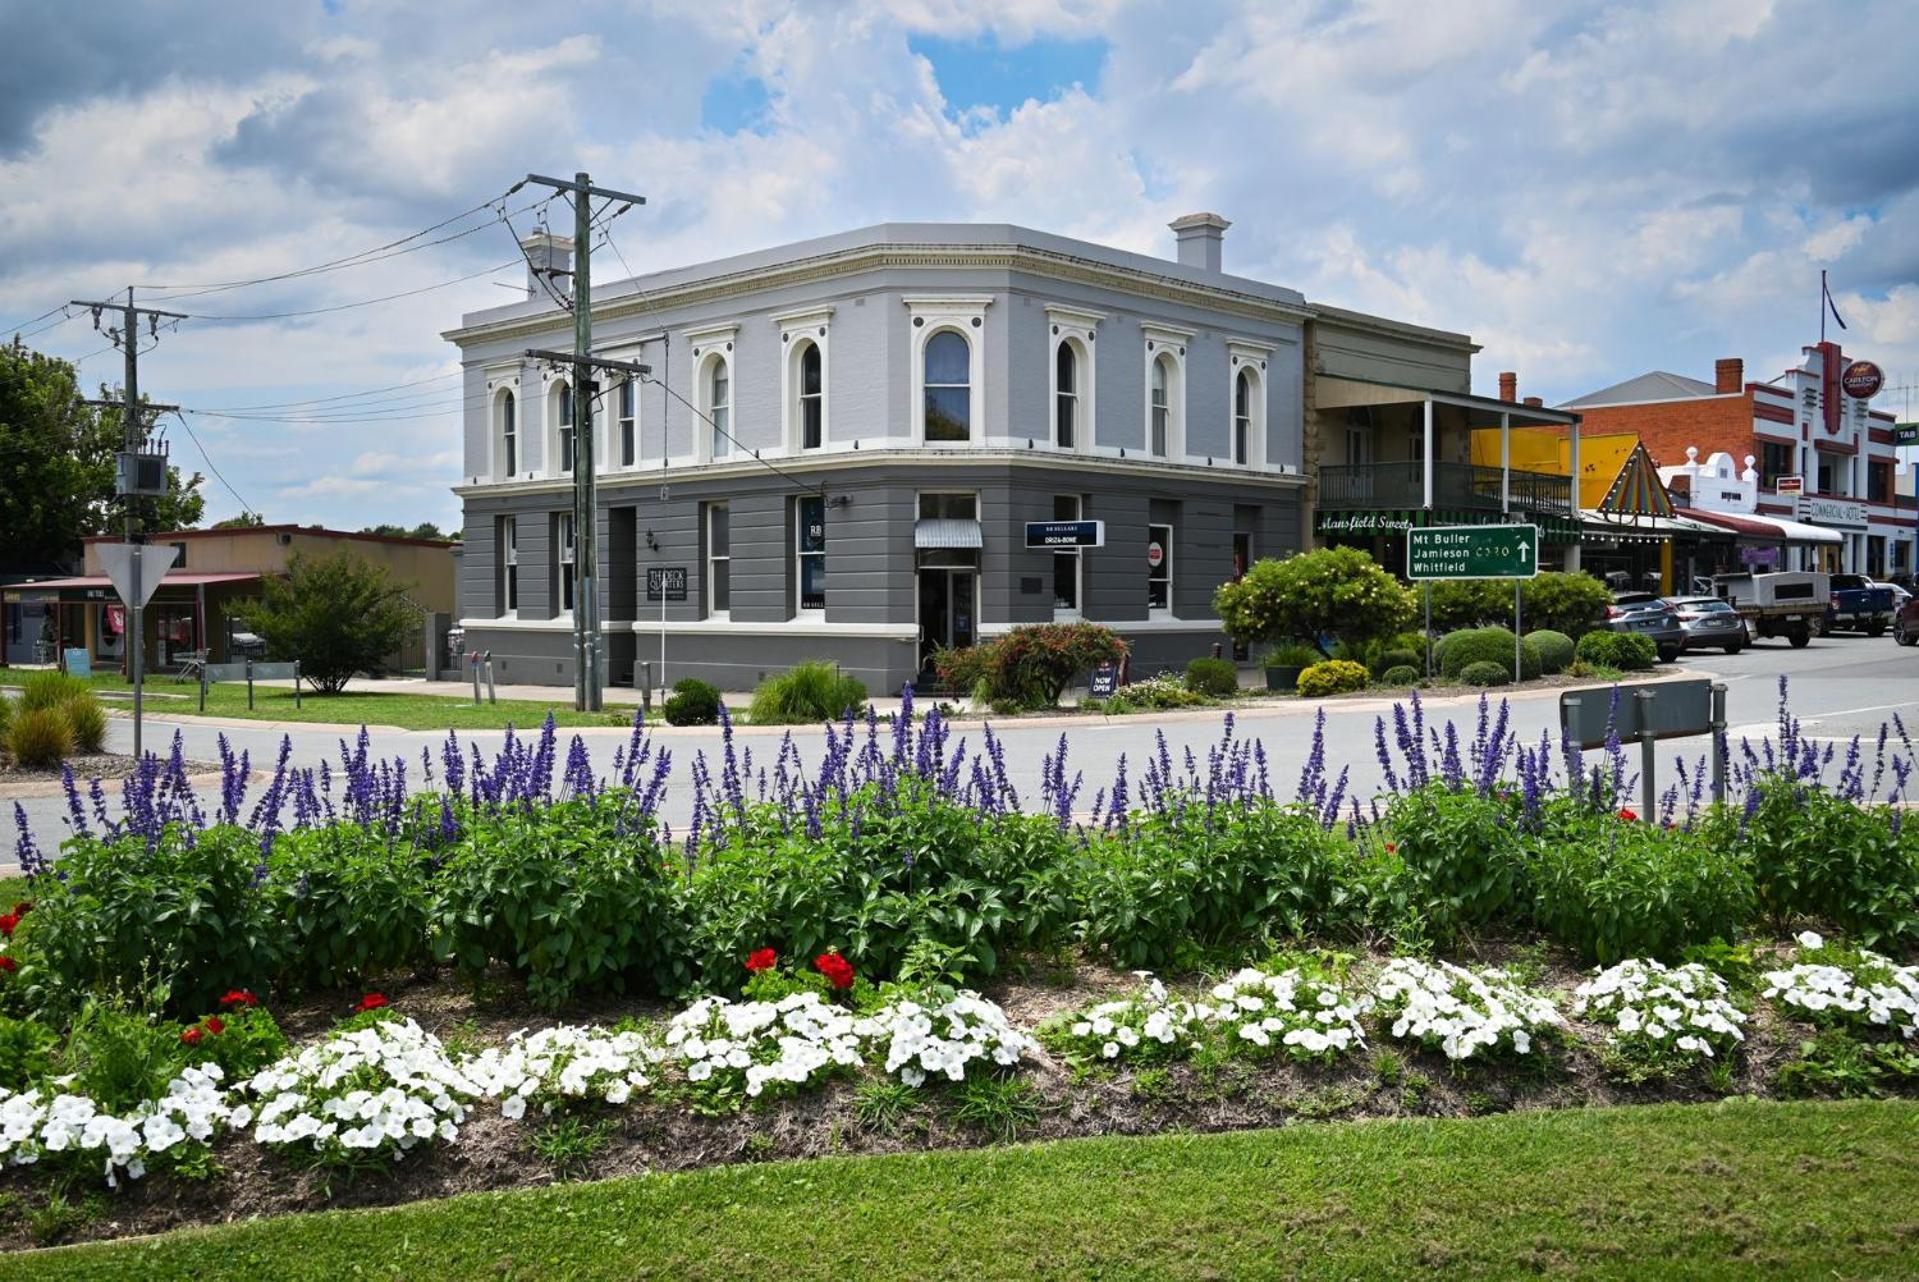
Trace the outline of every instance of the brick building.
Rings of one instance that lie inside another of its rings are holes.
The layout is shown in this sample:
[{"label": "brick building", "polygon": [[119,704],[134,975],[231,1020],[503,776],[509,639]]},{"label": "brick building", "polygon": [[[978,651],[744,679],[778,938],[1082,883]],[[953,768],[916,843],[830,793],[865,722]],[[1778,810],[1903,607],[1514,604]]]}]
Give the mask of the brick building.
[{"label": "brick building", "polygon": [[1914,528],[1910,506],[1902,514],[1894,495],[1898,462],[1892,439],[1893,416],[1842,390],[1840,379],[1851,362],[1834,341],[1804,347],[1804,360],[1768,382],[1747,381],[1740,357],[1717,360],[1713,382],[1656,370],[1567,402],[1562,408],[1579,413],[1586,434],[1633,433],[1663,468],[1685,464],[1689,446],[1702,455],[1724,453],[1739,461],[1751,455],[1758,473],[1757,516],[1829,529],[1838,542],[1794,545],[1789,552],[1796,567],[1861,572],[1877,577],[1911,574],[1914,563]]}]

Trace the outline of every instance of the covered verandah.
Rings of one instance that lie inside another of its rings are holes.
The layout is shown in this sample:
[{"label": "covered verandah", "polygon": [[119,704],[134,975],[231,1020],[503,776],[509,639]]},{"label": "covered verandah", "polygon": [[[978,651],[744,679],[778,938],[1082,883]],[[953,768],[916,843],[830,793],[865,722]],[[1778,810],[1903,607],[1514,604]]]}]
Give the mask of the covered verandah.
[{"label": "covered verandah", "polygon": [[[237,600],[257,596],[261,574],[241,572],[190,572],[169,570],[147,605],[143,619],[145,663],[149,671],[176,671],[188,656],[204,651],[211,662],[226,661],[230,649],[231,607]],[[131,614],[121,603],[106,575],[90,575],[37,581],[30,584],[0,587],[0,608],[12,597],[44,603],[52,610],[57,661],[64,668],[68,649],[85,649],[94,668],[126,668]]]}]

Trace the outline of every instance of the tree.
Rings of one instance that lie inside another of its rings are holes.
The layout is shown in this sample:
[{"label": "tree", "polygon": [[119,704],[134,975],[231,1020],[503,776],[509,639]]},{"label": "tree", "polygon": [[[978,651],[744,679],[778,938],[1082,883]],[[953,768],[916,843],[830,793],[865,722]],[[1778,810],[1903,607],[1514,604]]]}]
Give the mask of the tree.
[{"label": "tree", "polygon": [[387,568],[346,551],[323,557],[292,556],[286,577],[268,579],[259,600],[236,606],[235,616],[266,641],[270,659],[300,661],[302,674],[323,695],[339,694],[356,673],[377,673],[418,623],[417,611],[405,598],[408,585],[396,583]]},{"label": "tree", "polygon": [[1330,637],[1355,644],[1388,636],[1406,626],[1415,615],[1415,596],[1362,550],[1342,547],[1301,553],[1283,560],[1266,559],[1255,562],[1241,579],[1221,585],[1215,593],[1214,608],[1228,634],[1245,643],[1300,642],[1326,653],[1323,639]]},{"label": "tree", "polygon": [[[115,494],[116,457],[123,444],[119,410],[99,410],[84,403],[72,364],[29,350],[18,339],[0,348],[0,531],[5,531],[5,559],[18,564],[53,564],[79,556],[82,538],[116,528],[124,507]],[[204,505],[201,474],[184,481],[177,468],[168,468],[169,493],[158,499],[136,500],[139,520],[149,529],[185,528],[199,521]]]},{"label": "tree", "polygon": [[245,512],[213,523],[210,528],[217,530],[259,528],[265,525],[264,517],[256,513]]},{"label": "tree", "polygon": [[450,535],[443,533],[437,525],[430,521],[424,521],[410,529],[394,523],[383,523],[362,528],[361,533],[370,534],[386,537],[437,540],[460,539],[460,533]]}]

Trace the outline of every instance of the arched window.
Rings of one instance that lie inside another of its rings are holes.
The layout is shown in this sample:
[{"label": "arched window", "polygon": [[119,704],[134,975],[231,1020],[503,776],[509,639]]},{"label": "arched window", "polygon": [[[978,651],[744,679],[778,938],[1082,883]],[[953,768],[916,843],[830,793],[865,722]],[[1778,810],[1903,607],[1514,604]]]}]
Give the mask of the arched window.
[{"label": "arched window", "polygon": [[499,399],[500,415],[500,475],[502,479],[512,479],[518,471],[517,409],[514,393],[510,390],[505,390]]},{"label": "arched window", "polygon": [[637,461],[637,385],[634,379],[628,377],[619,384],[618,407],[619,461],[621,467],[633,467]]},{"label": "arched window", "polygon": [[1252,370],[1242,368],[1236,377],[1235,386],[1232,446],[1234,463],[1241,465],[1249,464],[1252,446],[1255,407],[1254,396],[1255,380]]},{"label": "arched window", "polygon": [[563,382],[557,385],[554,396],[557,428],[556,439],[558,471],[562,473],[570,473],[574,470],[575,449],[574,406],[571,385]]},{"label": "arched window", "polygon": [[799,359],[798,410],[800,445],[801,449],[818,449],[823,445],[824,423],[824,389],[822,352],[818,344],[808,340],[803,342]]},{"label": "arched window", "polygon": [[1150,415],[1148,452],[1155,457],[1166,457],[1169,451],[1171,418],[1171,389],[1174,376],[1171,355],[1162,353],[1152,362]]},{"label": "arched window", "polygon": [[1061,341],[1056,350],[1055,387],[1055,436],[1057,446],[1066,449],[1074,448],[1079,401],[1077,376],[1079,363],[1074,345],[1071,341]]},{"label": "arched window", "polygon": [[715,459],[723,458],[730,453],[732,444],[730,412],[730,371],[726,361],[716,355],[709,364],[706,382],[706,410],[710,427],[710,457]]},{"label": "arched window", "polygon": [[970,439],[971,407],[970,346],[965,336],[954,330],[944,330],[929,337],[924,350],[924,406],[925,438],[929,441],[966,441]]}]

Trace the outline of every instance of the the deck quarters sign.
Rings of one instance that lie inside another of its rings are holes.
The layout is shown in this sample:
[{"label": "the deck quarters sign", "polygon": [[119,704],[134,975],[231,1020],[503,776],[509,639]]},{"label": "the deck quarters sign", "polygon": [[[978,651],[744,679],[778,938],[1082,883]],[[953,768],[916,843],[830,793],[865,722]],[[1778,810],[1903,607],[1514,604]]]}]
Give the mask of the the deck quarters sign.
[{"label": "the deck quarters sign", "polygon": [[1099,520],[1058,520],[1025,522],[1025,545],[1028,549],[1104,547],[1104,522]]},{"label": "the deck quarters sign", "polygon": [[1416,580],[1519,579],[1537,576],[1539,527],[1528,524],[1418,528],[1407,530],[1407,578]]}]

